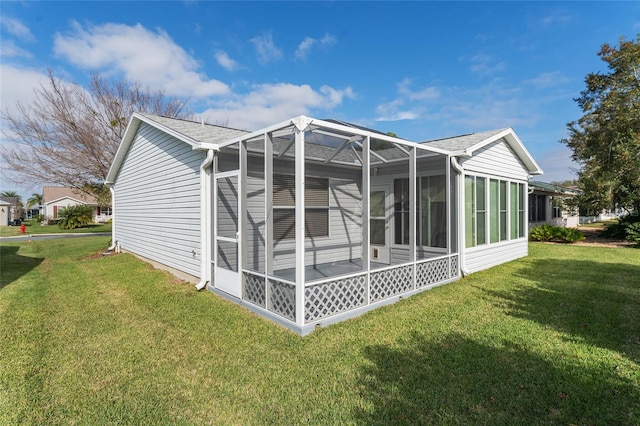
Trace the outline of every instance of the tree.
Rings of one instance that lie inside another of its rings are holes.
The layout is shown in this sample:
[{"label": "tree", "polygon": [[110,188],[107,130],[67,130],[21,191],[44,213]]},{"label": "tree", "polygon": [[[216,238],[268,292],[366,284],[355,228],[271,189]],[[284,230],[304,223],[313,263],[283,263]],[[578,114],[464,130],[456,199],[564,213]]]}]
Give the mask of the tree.
[{"label": "tree", "polygon": [[95,196],[103,202],[110,199],[109,192],[102,183],[105,179],[132,112],[145,112],[176,118],[190,118],[192,114],[186,107],[186,101],[165,97],[164,92],[142,87],[140,83],[132,83],[125,80],[108,80],[97,74],[91,74],[89,85],[86,89],[78,84],[64,82],[49,71],[47,82],[35,90],[36,100],[28,105],[18,103],[13,114],[6,109],[0,114],[6,123],[2,130],[7,139],[17,142],[3,147],[0,153],[7,169],[18,174],[12,178],[20,183],[26,182],[55,183],[76,188]]},{"label": "tree", "polygon": [[42,205],[43,203],[44,197],[43,199],[43,194],[33,193],[31,197],[27,200],[27,208],[29,209],[35,205]]},{"label": "tree", "polygon": [[93,210],[91,206],[80,204],[82,205],[75,205],[64,208],[58,213],[58,226],[62,229],[74,229],[86,226],[93,221]]},{"label": "tree", "polygon": [[567,124],[569,137],[561,141],[573,150],[572,158],[580,165],[578,183],[583,192],[582,202],[592,210],[597,211],[608,208],[620,207],[635,213],[640,213],[640,33],[636,41],[628,41],[621,37],[617,48],[604,43],[598,54],[603,61],[607,63],[609,72],[603,74],[598,72],[588,74],[585,79],[586,88],[576,100],[584,114],[581,118]]},{"label": "tree", "polygon": [[0,192],[0,196],[5,197],[18,198],[19,201],[21,198],[21,196],[16,192],[18,191],[10,190],[5,190],[7,191]]}]

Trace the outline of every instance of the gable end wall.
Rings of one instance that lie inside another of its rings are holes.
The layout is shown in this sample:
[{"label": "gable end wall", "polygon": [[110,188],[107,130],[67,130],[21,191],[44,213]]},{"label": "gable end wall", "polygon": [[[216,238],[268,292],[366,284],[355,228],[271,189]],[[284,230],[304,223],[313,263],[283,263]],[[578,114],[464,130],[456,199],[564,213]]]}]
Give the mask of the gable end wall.
[{"label": "gable end wall", "polygon": [[199,256],[194,256],[193,250],[200,251],[200,165],[205,157],[204,153],[192,150],[189,145],[142,122],[114,183],[115,195],[115,238],[123,249],[197,277],[201,274]]},{"label": "gable end wall", "polygon": [[474,152],[472,157],[461,161],[462,166],[469,172],[481,173],[516,180],[528,181],[529,175],[528,170],[503,138],[498,140]]}]

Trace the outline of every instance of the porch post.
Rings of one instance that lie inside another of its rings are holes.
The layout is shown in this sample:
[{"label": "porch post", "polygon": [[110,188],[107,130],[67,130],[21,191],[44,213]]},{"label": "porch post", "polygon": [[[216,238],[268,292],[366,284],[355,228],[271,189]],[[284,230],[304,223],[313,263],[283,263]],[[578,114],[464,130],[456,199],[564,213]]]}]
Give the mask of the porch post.
[{"label": "porch post", "polygon": [[445,184],[446,198],[445,196],[446,207],[447,241],[447,255],[451,255],[452,251],[451,244],[452,240],[451,236],[452,232],[451,203],[452,199],[451,194],[451,169],[450,158],[447,154],[445,161],[445,177],[446,181]]},{"label": "porch post", "polygon": [[410,211],[409,220],[409,260],[412,264],[412,283],[414,289],[416,286],[416,225],[417,219],[416,217],[418,212],[416,207],[416,152],[417,148],[412,147],[410,151],[409,162],[409,213]]},{"label": "porch post", "polygon": [[303,326],[305,315],[304,309],[305,303],[304,297],[305,291],[305,189],[304,185],[305,181],[305,146],[304,130],[295,125],[295,247],[296,269],[296,287],[295,292],[296,296],[295,301],[296,308],[295,312],[297,325]]},{"label": "porch post", "polygon": [[240,250],[239,251],[239,268],[241,287],[241,298],[243,298],[244,280],[245,282],[243,269],[247,269],[247,238],[246,225],[248,221],[247,216],[247,193],[246,189],[247,175],[247,141],[240,141],[239,146],[239,167],[240,171],[239,176],[239,192],[240,210],[238,219],[239,221],[238,226]]},{"label": "porch post", "polygon": [[267,276],[273,276],[273,154],[272,133],[264,133],[264,173],[265,195],[265,251],[265,271]]},{"label": "porch post", "polygon": [[361,258],[363,267],[366,272],[367,304],[369,303],[369,294],[370,296],[369,285],[370,257],[371,248],[370,250],[370,151],[370,136],[368,136],[363,140],[362,151],[362,224],[361,228],[362,232],[362,253]]}]

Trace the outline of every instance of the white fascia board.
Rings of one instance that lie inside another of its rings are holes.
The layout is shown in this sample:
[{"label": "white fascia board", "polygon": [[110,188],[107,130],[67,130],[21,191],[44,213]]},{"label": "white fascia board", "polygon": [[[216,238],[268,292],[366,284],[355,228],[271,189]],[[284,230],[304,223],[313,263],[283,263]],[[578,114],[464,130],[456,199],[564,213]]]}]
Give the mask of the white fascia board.
[{"label": "white fascia board", "polygon": [[148,124],[190,145],[193,149],[197,149],[199,143],[193,139],[185,135],[167,127],[140,114],[134,112],[125,131],[122,141],[121,141],[112,164],[105,180],[105,184],[109,185],[114,183],[120,168],[134,139],[141,122]]},{"label": "white fascia board", "polygon": [[464,151],[464,155],[469,157],[473,156],[473,152],[486,146],[502,138],[504,138],[520,159],[524,163],[528,170],[529,174],[534,175],[538,175],[544,173],[540,167],[512,128],[508,128],[488,138],[469,148]]},{"label": "white fascia board", "polygon": [[45,205],[49,205],[54,204],[62,200],[67,200],[65,199],[71,200],[83,205],[97,205],[97,203],[95,204],[90,203],[80,200],[76,199],[72,197],[64,196],[66,197],[61,197],[59,198],[45,203]]},{"label": "white fascia board", "polygon": [[193,147],[193,150],[212,150],[217,151],[219,150],[219,146],[218,144],[208,143],[200,143],[195,147]]}]

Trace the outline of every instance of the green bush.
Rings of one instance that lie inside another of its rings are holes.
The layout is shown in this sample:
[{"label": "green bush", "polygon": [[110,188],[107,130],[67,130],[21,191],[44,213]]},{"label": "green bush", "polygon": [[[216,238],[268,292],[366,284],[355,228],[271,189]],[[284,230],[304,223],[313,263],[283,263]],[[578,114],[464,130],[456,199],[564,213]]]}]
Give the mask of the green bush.
[{"label": "green bush", "polygon": [[58,218],[57,222],[59,227],[62,229],[74,229],[86,226],[93,222],[93,208],[87,205],[76,205],[74,206],[70,206],[61,210],[58,214]]},{"label": "green bush", "polygon": [[600,235],[606,238],[626,239],[628,241],[635,243],[635,247],[640,248],[640,214],[632,214],[620,218],[617,222],[607,225]]},{"label": "green bush", "polygon": [[529,236],[530,241],[547,242],[552,240],[554,236],[553,226],[546,224],[533,227],[530,231]]},{"label": "green bush", "polygon": [[585,238],[584,234],[580,231],[574,228],[565,228],[547,224],[543,224],[532,228],[530,231],[529,236],[530,241],[550,242],[551,241],[566,243],[572,243],[586,239]]},{"label": "green bush", "polygon": [[626,240],[634,243],[636,248],[640,248],[640,220],[639,222],[631,223],[626,226],[626,234],[625,238]]}]

